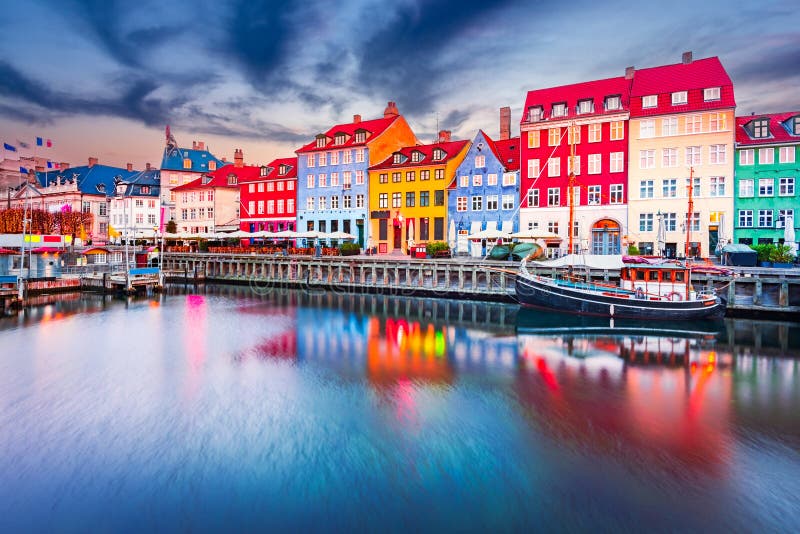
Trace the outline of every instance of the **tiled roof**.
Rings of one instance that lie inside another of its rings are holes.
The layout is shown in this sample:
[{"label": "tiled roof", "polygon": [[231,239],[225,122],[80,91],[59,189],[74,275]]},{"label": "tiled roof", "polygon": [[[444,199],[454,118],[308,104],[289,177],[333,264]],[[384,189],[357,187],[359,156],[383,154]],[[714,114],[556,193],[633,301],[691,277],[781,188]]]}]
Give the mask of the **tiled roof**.
[{"label": "tiled roof", "polygon": [[642,96],[691,90],[732,85],[731,80],[717,56],[693,61],[689,63],[680,63],[636,70],[631,89],[631,96]]},{"label": "tiled roof", "polygon": [[[217,158],[207,150],[202,150],[178,148],[169,153],[167,148],[165,148],[162,160],[161,169],[168,170],[175,170],[197,172],[204,172],[209,172],[208,161],[215,161],[217,168],[224,166],[225,162]],[[191,168],[185,168],[183,163],[186,158],[190,159],[192,164]]]},{"label": "tiled roof", "polygon": [[[337,125],[332,127],[323,134],[327,137],[325,147],[317,147],[317,143],[316,139],[296,151],[298,153],[321,151],[337,148],[343,148],[359,146],[366,146],[371,140],[379,135],[389,127],[400,116],[390,116],[392,117]],[[355,143],[355,133],[360,130],[364,130],[368,132],[365,142],[361,143]],[[340,145],[334,145],[334,138],[337,133],[342,133],[346,134],[346,139],[344,143]]]},{"label": "tiled roof", "polygon": [[[521,121],[526,124],[528,117],[528,111],[530,107],[542,106],[543,110],[542,120],[562,120],[579,117],[588,117],[616,113],[628,109],[630,81],[623,76],[555,87],[528,91]],[[621,109],[605,111],[605,97],[619,95],[621,99]],[[577,114],[576,109],[579,101],[588,100],[593,100],[593,112]],[[565,103],[567,108],[566,116],[551,118],[552,104]]]},{"label": "tiled roof", "polygon": [[[800,117],[800,111],[788,112],[769,114],[755,115],[736,117],[736,142],[741,145],[757,145],[781,143],[800,143],[800,136],[790,134],[794,117]],[[769,130],[770,136],[765,138],[752,138],[744,127],[755,119],[769,118]]]},{"label": "tiled roof", "polygon": [[[289,158],[278,158],[272,161],[266,166],[270,169],[266,176],[260,176],[260,167],[255,167],[259,172],[254,175],[243,176],[239,178],[239,183],[243,183],[259,181],[285,179],[297,178],[297,157],[291,157]],[[285,174],[280,174],[280,168],[282,164],[288,166],[288,172]]]},{"label": "tiled roof", "polygon": [[520,167],[520,137],[511,138],[506,140],[491,141],[486,135],[487,140],[493,143],[493,149],[501,162],[508,172],[517,171]]},{"label": "tiled roof", "polygon": [[[469,141],[465,140],[459,140],[440,143],[435,143],[427,145],[417,145],[404,147],[396,151],[383,161],[369,168],[369,170],[375,170],[440,165],[444,165],[450,159],[459,154]],[[442,159],[434,160],[433,153],[436,148],[443,150],[445,154]],[[402,163],[394,163],[394,155],[398,153],[403,154],[407,159]],[[412,153],[419,152],[423,155],[420,161],[412,162]]]},{"label": "tiled roof", "polygon": [[37,179],[43,188],[59,183],[66,183],[77,182],[78,188],[83,194],[113,196],[115,191],[115,178],[119,177],[122,181],[132,182],[146,175],[156,177],[156,185],[160,184],[160,174],[159,170],[143,171],[129,171],[125,168],[121,168],[96,164],[91,167],[87,166],[74,167],[64,170],[45,172],[37,172]]},{"label": "tiled roof", "polygon": [[[160,193],[160,171],[152,169],[148,171],[142,171],[131,180],[131,184],[127,186],[124,194],[127,196],[133,196],[158,197]],[[142,187],[150,187],[147,193],[143,192]]]},{"label": "tiled roof", "polygon": [[[239,182],[253,177],[257,177],[260,173],[260,167],[256,166],[247,166],[237,167],[233,164],[227,164],[215,171],[208,173],[192,181],[174,188],[171,190],[177,192],[202,189],[222,187],[227,188],[238,188]],[[232,185],[228,184],[228,177],[231,173],[237,175],[237,184]]]}]

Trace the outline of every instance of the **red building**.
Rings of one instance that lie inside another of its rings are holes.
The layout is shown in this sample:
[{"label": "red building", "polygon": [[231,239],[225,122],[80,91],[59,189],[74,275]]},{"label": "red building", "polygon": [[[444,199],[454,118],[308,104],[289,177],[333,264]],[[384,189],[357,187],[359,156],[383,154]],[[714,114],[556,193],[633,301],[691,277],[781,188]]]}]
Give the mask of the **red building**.
[{"label": "red building", "polygon": [[268,166],[254,167],[247,167],[248,172],[239,179],[241,207],[240,205],[240,228],[245,231],[253,232],[262,230],[274,232],[296,229],[297,167],[297,157],[274,159]]},{"label": "red building", "polygon": [[[622,237],[627,229],[627,185],[629,98],[632,71],[626,76],[543,89],[528,92],[520,125],[521,136],[520,143],[521,149],[520,230],[531,230],[556,234],[561,239],[549,239],[547,254],[552,257],[567,253],[569,214],[568,188],[571,144],[575,144],[574,222],[573,239],[574,251],[602,254],[617,254],[621,252]],[[571,126],[576,137],[567,132]]]}]

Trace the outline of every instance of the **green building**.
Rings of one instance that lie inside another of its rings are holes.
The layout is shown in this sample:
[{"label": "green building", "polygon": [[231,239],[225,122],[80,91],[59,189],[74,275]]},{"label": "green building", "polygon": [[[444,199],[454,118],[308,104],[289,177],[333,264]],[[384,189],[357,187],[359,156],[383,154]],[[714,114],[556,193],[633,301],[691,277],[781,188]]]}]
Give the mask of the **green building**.
[{"label": "green building", "polygon": [[733,242],[751,245],[762,243],[784,243],[786,221],[790,220],[796,231],[799,227],[795,212],[800,206],[800,199],[797,188],[800,175],[800,111],[783,113],[736,117],[736,142],[734,208],[735,216]]}]

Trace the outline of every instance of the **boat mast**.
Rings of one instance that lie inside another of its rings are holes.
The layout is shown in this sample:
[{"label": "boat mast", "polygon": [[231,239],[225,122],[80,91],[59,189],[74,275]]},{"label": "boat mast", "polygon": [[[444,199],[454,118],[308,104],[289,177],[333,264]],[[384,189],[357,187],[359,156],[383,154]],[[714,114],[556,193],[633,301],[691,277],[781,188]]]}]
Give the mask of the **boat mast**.
[{"label": "boat mast", "polygon": [[688,261],[690,249],[691,228],[693,213],[693,165],[690,169],[690,172],[688,188],[688,202],[687,225],[687,232],[685,248],[685,255],[686,261]]},{"label": "boat mast", "polygon": [[568,254],[572,254],[574,251],[573,245],[574,223],[574,187],[575,177],[574,170],[575,144],[575,127],[574,122],[570,124],[569,129],[568,141],[570,144],[569,169],[568,178],[568,198],[569,212],[568,235]]}]

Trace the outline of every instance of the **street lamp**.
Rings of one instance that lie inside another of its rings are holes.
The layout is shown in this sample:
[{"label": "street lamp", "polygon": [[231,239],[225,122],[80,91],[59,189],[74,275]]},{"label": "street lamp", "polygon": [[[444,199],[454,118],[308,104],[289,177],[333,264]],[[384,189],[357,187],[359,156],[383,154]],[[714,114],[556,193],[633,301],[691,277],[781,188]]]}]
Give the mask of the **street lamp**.
[{"label": "street lamp", "polygon": [[[114,192],[116,198],[121,198],[123,205],[124,233],[125,239],[125,264],[126,286],[126,291],[131,290],[130,279],[129,237],[128,225],[129,223],[128,214],[128,204],[125,200],[125,189],[130,183],[123,180],[121,176],[117,175],[114,179]],[[123,186],[122,195],[119,194],[119,186]]]}]

